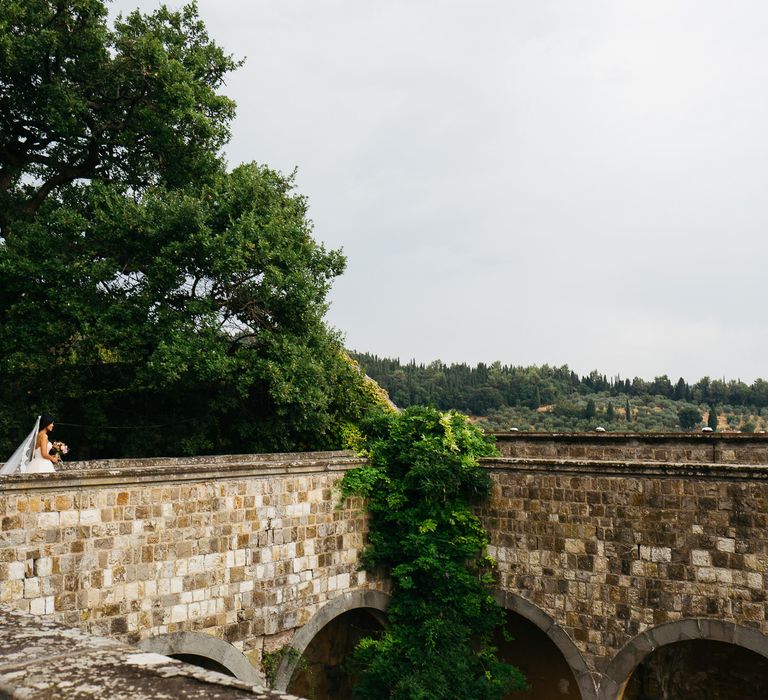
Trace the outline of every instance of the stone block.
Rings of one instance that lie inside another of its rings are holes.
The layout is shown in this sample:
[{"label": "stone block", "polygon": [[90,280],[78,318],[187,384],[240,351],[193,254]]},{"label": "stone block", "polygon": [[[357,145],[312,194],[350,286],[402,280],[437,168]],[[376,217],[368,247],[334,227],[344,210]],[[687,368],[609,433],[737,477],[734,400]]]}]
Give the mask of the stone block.
[{"label": "stone block", "polygon": [[0,603],[15,603],[23,599],[24,586],[23,581],[24,580],[17,579],[0,582]]},{"label": "stone block", "polygon": [[79,525],[79,511],[75,510],[64,510],[60,512],[60,527],[73,527]]},{"label": "stone block", "polygon": [[718,537],[716,545],[717,549],[724,552],[735,552],[735,539],[731,538]]},{"label": "stone block", "polygon": [[41,557],[34,560],[34,570],[35,576],[40,577],[50,576],[53,571],[53,560],[49,557]]},{"label": "stone block", "polygon": [[709,552],[705,550],[691,550],[691,562],[693,566],[702,567],[712,567],[712,561],[711,556]]},{"label": "stone block", "polygon": [[205,571],[205,559],[203,555],[197,555],[189,558],[187,565],[187,572],[191,574],[196,573],[200,573]]},{"label": "stone block", "polygon": [[580,539],[567,538],[564,544],[566,553],[573,554],[582,554],[586,553],[586,545],[584,541]]},{"label": "stone block", "polygon": [[87,509],[80,510],[79,525],[92,525],[101,523],[101,509],[89,508]]},{"label": "stone block", "polygon": [[40,597],[41,591],[40,579],[36,577],[32,577],[24,579],[24,598],[29,599]]},{"label": "stone block", "polygon": [[188,618],[188,609],[187,605],[182,605],[181,604],[172,606],[170,613],[170,622],[175,623],[185,622]]},{"label": "stone block", "polygon": [[60,522],[60,516],[59,512],[42,512],[37,515],[37,526],[41,529],[58,527]]},{"label": "stone block", "polygon": [[34,615],[46,615],[46,599],[43,597],[37,597],[39,598],[34,598],[29,601],[29,612]]},{"label": "stone block", "polygon": [[727,585],[729,586],[733,584],[733,573],[730,569],[716,568],[714,570],[717,583]]},{"label": "stone block", "polygon": [[25,575],[25,566],[23,562],[11,561],[6,566],[6,570],[5,574],[8,580],[23,579]]}]

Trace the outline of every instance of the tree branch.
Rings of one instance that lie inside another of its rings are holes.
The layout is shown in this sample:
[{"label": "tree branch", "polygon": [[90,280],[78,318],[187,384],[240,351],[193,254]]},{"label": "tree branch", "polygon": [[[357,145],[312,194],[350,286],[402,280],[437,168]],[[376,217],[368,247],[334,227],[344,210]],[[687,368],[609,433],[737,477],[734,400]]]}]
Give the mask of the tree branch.
[{"label": "tree branch", "polygon": [[46,198],[56,187],[93,174],[98,162],[98,142],[94,139],[89,145],[88,154],[83,162],[79,165],[66,167],[43,183],[33,196],[21,205],[20,209],[23,213],[34,214]]}]

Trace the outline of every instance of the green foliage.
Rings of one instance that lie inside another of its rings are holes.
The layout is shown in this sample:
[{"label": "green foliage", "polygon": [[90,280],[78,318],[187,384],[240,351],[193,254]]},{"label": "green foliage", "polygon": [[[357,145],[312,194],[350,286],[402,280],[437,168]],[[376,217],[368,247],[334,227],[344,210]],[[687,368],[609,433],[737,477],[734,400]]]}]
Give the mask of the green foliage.
[{"label": "green foliage", "polygon": [[387,390],[395,404],[402,407],[427,404],[443,410],[452,409],[466,411],[474,415],[489,415],[508,408],[541,408],[548,412],[550,407],[564,401],[571,401],[573,396],[583,397],[607,395],[627,401],[651,397],[695,404],[715,403],[758,408],[768,407],[768,381],[759,379],[749,385],[739,381],[711,380],[707,377],[690,386],[681,378],[674,385],[665,374],[647,382],[637,376],[633,379],[609,378],[595,370],[581,377],[566,366],[508,366],[497,362],[472,366],[463,363],[447,365],[437,360],[427,365],[411,362],[402,365],[399,360],[383,358],[368,354],[352,353],[368,374]]},{"label": "green foliage", "polygon": [[47,197],[81,179],[121,182],[136,193],[158,183],[175,188],[196,179],[205,179],[219,167],[218,151],[229,137],[229,121],[234,115],[234,102],[216,92],[237,63],[210,40],[193,4],[175,13],[164,7],[147,16],[135,11],[118,21],[113,30],[107,26],[107,7],[101,0],[0,0],[0,225],[4,238],[13,235],[15,219],[36,213]]},{"label": "green foliage", "polygon": [[293,661],[298,659],[298,665],[297,672],[303,670],[307,664],[306,659],[303,658],[298,651],[289,645],[286,645],[270,651],[263,651],[261,659],[261,667],[268,688],[274,688],[278,670],[284,658],[287,658]]},{"label": "green foliage", "polygon": [[295,194],[293,178],[252,163],[227,172],[218,152],[227,137],[234,104],[218,92],[226,73],[236,66],[208,37],[193,4],[175,13],[163,7],[149,16],[134,12],[107,28],[105,3],[95,0],[0,0],[0,359],[0,454],[11,451],[41,409],[55,414],[75,458],[340,448],[344,426],[355,425],[367,410],[384,404],[323,321],[328,290],[346,264],[340,252],[326,250],[312,239],[306,199]]},{"label": "green foliage", "polygon": [[375,699],[392,698],[400,700],[479,700],[503,697],[511,688],[525,688],[525,681],[517,669],[498,660],[491,642],[494,631],[503,625],[504,615],[489,592],[494,563],[486,554],[487,537],[478,519],[472,513],[471,504],[490,495],[491,481],[486,472],[478,466],[477,457],[494,454],[492,442],[458,413],[441,413],[434,409],[412,407],[399,414],[380,414],[368,424],[367,464],[347,473],[342,483],[342,496],[363,496],[371,515],[369,541],[363,560],[367,568],[385,567],[393,581],[392,598],[388,613],[390,625],[380,639],[364,638],[354,655],[361,672],[355,697]]},{"label": "green foliage", "polygon": [[[596,371],[581,377],[566,367],[510,367],[497,362],[490,365],[480,364],[474,367],[464,364],[446,365],[438,361],[428,365],[402,364],[398,361],[364,354],[353,354],[367,373],[388,390],[393,401],[403,407],[424,401],[440,409],[468,410],[481,419],[477,423],[486,430],[507,430],[511,429],[564,432],[595,430],[595,419],[604,416],[607,430],[645,432],[649,431],[672,432],[680,430],[678,411],[690,407],[704,413],[712,395],[734,416],[729,426],[734,429],[743,424],[754,423],[756,430],[768,429],[768,382],[759,378],[751,386],[737,381],[711,380],[707,377],[690,386],[681,378],[674,384],[664,375],[649,382],[636,377],[632,380],[610,379]],[[595,418],[585,418],[589,399],[595,401]],[[502,402],[475,402],[481,396],[501,396]],[[615,416],[625,419],[620,421],[610,419],[611,406]],[[623,417],[615,406],[624,405]]]},{"label": "green foliage", "polygon": [[702,419],[701,413],[697,409],[690,407],[679,409],[678,413],[678,417],[681,428],[689,430],[698,426]]},{"label": "green foliage", "polygon": [[590,398],[587,402],[584,412],[584,416],[586,420],[592,420],[596,415],[596,405],[594,399]]},{"label": "green foliage", "polygon": [[[595,420],[587,421],[583,416],[588,397],[575,393],[545,409],[534,410],[523,407],[504,407],[478,420],[476,424],[488,431],[505,431],[514,427],[523,430],[558,432],[590,431],[595,429]],[[655,396],[636,399],[630,410],[634,420],[629,422],[621,421],[606,422],[604,427],[609,431],[656,432],[678,432],[681,428],[678,412],[687,408],[696,410],[701,415],[707,410],[707,406]],[[761,417],[750,409],[724,405],[723,412],[732,415],[731,428],[735,430],[740,425],[751,422],[755,424],[755,430],[768,429],[768,415]],[[607,411],[608,402],[617,400],[626,405],[626,398],[602,392],[589,395],[595,402],[598,416]]]},{"label": "green foliage", "polygon": [[[311,239],[304,200],[291,194],[291,181],[266,168],[250,165],[219,175],[199,192],[152,189],[138,202],[110,185],[94,184],[69,194],[60,205],[44,206],[35,221],[16,227],[16,233],[0,250],[0,365],[5,382],[3,403],[16,404],[23,416],[25,401],[64,415],[67,422],[96,426],[69,442],[105,455],[124,455],[337,447],[339,422],[357,420],[370,401],[362,373],[345,359],[339,340],[324,326],[325,298],[331,279],[344,268],[340,253],[326,251]],[[102,425],[158,425],[178,423],[181,430],[145,429],[118,435],[98,428]],[[53,377],[56,391],[48,391]]]},{"label": "green foliage", "polygon": [[716,431],[718,427],[718,416],[716,408],[714,406],[710,406],[708,414],[707,425],[714,431]]}]

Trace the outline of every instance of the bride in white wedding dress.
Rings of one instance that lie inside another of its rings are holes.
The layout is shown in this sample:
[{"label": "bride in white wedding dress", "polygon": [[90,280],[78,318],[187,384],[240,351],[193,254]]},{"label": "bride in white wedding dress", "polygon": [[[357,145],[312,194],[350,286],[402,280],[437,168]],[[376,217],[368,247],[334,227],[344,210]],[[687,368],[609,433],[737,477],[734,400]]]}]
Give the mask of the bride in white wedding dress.
[{"label": "bride in white wedding dress", "polygon": [[43,415],[40,419],[37,438],[32,460],[28,463],[27,470],[28,473],[49,473],[56,472],[53,465],[59,463],[59,457],[56,455],[51,455],[51,445],[48,439],[48,434],[53,430],[54,424],[53,416]]},{"label": "bride in white wedding dress", "polygon": [[15,473],[50,473],[55,471],[53,464],[59,463],[59,457],[55,455],[50,455],[51,445],[48,439],[48,434],[53,430],[54,420],[52,416],[44,415],[37,419],[35,426],[32,431],[9,459],[0,469],[0,475],[9,475]]}]

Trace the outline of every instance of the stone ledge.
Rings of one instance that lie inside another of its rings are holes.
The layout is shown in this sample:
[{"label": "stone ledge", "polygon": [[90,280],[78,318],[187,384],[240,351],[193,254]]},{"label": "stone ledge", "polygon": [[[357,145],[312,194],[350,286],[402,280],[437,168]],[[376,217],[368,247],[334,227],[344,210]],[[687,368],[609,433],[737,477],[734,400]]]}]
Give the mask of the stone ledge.
[{"label": "stone ledge", "polygon": [[342,450],[335,451],[274,453],[254,453],[210,455],[179,457],[164,457],[112,459],[65,462],[61,471],[105,469],[117,469],[121,470],[156,467],[165,468],[197,466],[208,467],[221,465],[225,466],[239,464],[244,465],[278,463],[286,463],[309,462],[321,460],[337,460],[341,458],[355,458],[354,452]]},{"label": "stone ledge", "polygon": [[126,700],[175,699],[182,697],[186,700],[301,700],[293,696],[247,683],[157,654],[144,652],[137,648],[110,639],[98,637],[0,605],[0,698],[79,700],[94,699]]},{"label": "stone ledge", "polygon": [[499,441],[529,440],[533,441],[578,442],[601,442],[605,443],[618,442],[656,443],[673,441],[683,443],[689,443],[731,441],[762,443],[768,442],[768,434],[754,433],[719,432],[674,432],[670,433],[602,432],[586,432],[566,433],[522,431],[501,431],[489,433]]},{"label": "stone ledge", "polygon": [[93,487],[159,483],[166,484],[205,480],[210,481],[228,479],[283,476],[345,471],[363,463],[362,459],[349,452],[336,452],[269,455],[227,455],[210,457],[157,459],[105,460],[101,462],[69,462],[65,468],[54,473],[42,474],[17,474],[0,477],[0,492],[47,490],[73,486]]},{"label": "stone ledge", "polygon": [[621,477],[626,476],[649,477],[693,478],[698,479],[768,481],[768,465],[699,463],[671,463],[648,461],[621,461],[515,457],[489,457],[480,459],[481,465],[489,469],[517,472],[544,472],[551,474],[604,477]]}]

